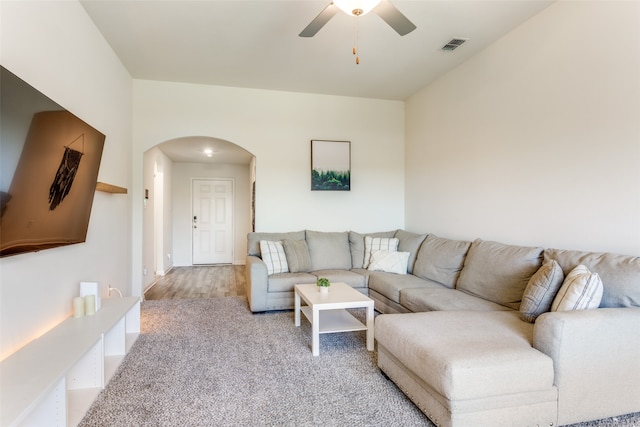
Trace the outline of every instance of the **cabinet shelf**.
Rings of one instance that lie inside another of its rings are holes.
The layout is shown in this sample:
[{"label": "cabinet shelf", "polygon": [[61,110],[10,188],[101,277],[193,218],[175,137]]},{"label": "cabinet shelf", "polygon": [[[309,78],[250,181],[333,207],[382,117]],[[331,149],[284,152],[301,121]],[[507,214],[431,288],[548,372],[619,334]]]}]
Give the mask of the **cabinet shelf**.
[{"label": "cabinet shelf", "polygon": [[74,426],[78,425],[84,416],[87,410],[100,393],[102,389],[101,387],[96,387],[92,388],[88,388],[71,390],[67,390],[67,399],[68,403],[67,410],[67,426]]},{"label": "cabinet shelf", "polygon": [[0,375],[2,379],[0,386],[0,426],[36,425],[41,426],[76,426],[93,401],[114,374],[140,332],[140,301],[136,296],[115,299],[103,299],[101,308],[95,315],[78,318],[69,318],[7,358],[0,363]]}]

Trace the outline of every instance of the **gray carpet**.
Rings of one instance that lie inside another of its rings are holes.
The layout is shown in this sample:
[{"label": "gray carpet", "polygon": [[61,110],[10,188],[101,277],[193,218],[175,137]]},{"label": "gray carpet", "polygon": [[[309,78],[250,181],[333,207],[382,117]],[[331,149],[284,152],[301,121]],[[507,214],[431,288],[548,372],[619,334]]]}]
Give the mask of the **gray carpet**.
[{"label": "gray carpet", "polygon": [[[366,351],[364,332],[320,335],[320,356],[312,357],[310,348],[311,332],[309,324],[303,319],[301,328],[294,327],[292,310],[252,315],[243,296],[212,299],[146,301],[142,304],[141,323],[142,333],[110,382],[91,407],[80,426],[329,426],[434,426],[390,381],[382,376],[377,368],[375,353]],[[579,427],[640,426],[640,414],[587,423],[581,423]]]}]

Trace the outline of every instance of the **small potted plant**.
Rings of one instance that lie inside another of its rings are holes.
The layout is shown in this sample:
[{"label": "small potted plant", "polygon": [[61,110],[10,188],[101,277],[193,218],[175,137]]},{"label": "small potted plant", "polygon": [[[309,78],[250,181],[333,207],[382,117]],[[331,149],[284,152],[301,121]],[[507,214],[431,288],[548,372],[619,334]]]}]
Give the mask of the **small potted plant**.
[{"label": "small potted plant", "polygon": [[317,283],[316,283],[319,288],[321,294],[327,294],[331,285],[330,281],[326,278],[322,277],[317,279]]}]

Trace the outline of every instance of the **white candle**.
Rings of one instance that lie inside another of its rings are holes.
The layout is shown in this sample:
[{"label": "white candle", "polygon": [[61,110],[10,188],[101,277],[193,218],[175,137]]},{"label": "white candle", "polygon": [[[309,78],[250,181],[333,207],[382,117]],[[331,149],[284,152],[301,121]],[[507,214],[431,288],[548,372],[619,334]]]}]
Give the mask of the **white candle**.
[{"label": "white candle", "polygon": [[95,295],[87,295],[84,297],[85,307],[85,314],[88,315],[94,315],[95,313]]},{"label": "white candle", "polygon": [[73,316],[76,318],[83,317],[85,312],[85,302],[83,298],[81,297],[76,297],[74,298],[73,299]]}]

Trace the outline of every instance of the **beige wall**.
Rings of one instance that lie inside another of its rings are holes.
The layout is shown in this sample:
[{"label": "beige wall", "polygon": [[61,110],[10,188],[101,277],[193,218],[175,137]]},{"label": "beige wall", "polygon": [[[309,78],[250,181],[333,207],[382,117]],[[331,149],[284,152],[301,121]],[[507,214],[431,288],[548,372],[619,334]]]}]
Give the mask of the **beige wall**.
[{"label": "beige wall", "polygon": [[[261,231],[285,231],[298,229],[376,231],[404,227],[404,103],[401,102],[176,83],[134,80],[134,138],[133,157],[134,201],[143,196],[134,192],[142,186],[136,184],[142,177],[142,153],[151,147],[169,139],[196,135],[223,139],[242,147],[256,156],[256,230]],[[352,191],[347,192],[310,192],[310,139],[351,140]],[[134,204],[133,223],[134,287],[140,286],[143,267],[139,262],[142,252],[141,205]]]},{"label": "beige wall", "polygon": [[510,243],[640,255],[640,2],[559,1],[482,52],[409,99],[406,105],[406,228],[462,239],[482,238]]},{"label": "beige wall", "polygon": [[[98,180],[130,189],[131,182],[132,80],[77,1],[34,2],[1,1],[1,40],[0,61],[2,65],[62,106],[106,135]],[[0,360],[28,342],[51,328],[72,313],[72,297],[77,296],[80,281],[99,281],[105,294],[108,284],[118,288],[125,294],[130,293],[131,261],[130,241],[131,231],[130,223],[131,195],[114,195],[97,192],[94,199],[86,243],[4,258],[0,259]]]}]

